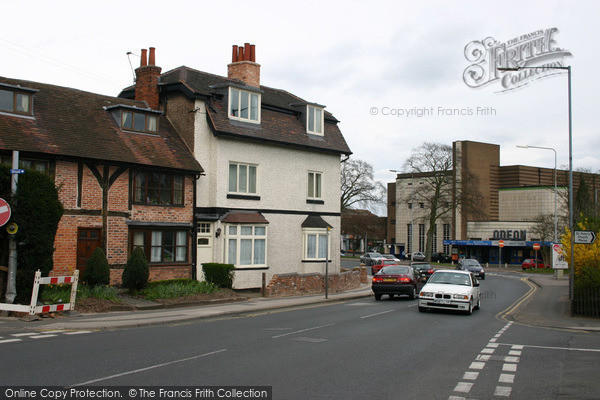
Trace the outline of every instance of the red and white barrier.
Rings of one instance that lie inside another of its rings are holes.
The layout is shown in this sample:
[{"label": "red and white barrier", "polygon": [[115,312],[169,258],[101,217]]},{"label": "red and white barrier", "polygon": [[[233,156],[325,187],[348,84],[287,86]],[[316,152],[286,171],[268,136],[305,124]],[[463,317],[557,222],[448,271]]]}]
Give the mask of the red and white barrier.
[{"label": "red and white barrier", "polygon": [[[41,272],[39,269],[35,274],[31,301],[30,305],[21,305],[4,303],[0,303],[0,310],[7,311],[22,312],[26,312],[32,315],[39,313],[47,313],[51,312],[73,310],[75,306],[76,295],[79,275],[79,271],[75,270],[73,276],[53,277],[41,277]],[[45,284],[63,284],[63,283],[72,285],[71,290],[71,294],[69,303],[63,303],[52,305],[47,305],[37,306],[37,302],[39,293],[39,286]]]}]

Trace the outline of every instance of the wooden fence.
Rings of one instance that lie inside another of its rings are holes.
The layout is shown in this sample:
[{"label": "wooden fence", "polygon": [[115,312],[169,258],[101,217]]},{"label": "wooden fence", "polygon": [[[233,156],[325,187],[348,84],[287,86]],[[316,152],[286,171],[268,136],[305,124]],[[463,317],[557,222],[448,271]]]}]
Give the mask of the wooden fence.
[{"label": "wooden fence", "polygon": [[587,288],[577,288],[574,293],[574,298],[572,307],[573,315],[592,317],[600,317],[600,287],[589,287]]}]

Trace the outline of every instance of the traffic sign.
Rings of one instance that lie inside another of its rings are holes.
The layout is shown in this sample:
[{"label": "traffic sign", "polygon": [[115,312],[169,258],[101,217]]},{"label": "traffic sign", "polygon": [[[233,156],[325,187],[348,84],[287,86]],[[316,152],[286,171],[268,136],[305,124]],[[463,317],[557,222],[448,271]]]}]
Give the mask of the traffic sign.
[{"label": "traffic sign", "polygon": [[574,243],[577,244],[593,244],[595,240],[596,236],[594,232],[592,231],[579,231],[575,230],[574,233]]},{"label": "traffic sign", "polygon": [[0,227],[4,225],[10,220],[11,214],[11,210],[10,206],[4,199],[0,198]]},{"label": "traffic sign", "polygon": [[498,246],[501,248],[504,247],[504,240],[499,240],[498,242]]},{"label": "traffic sign", "polygon": [[21,174],[25,173],[25,170],[23,169],[10,169],[10,173],[13,174]]},{"label": "traffic sign", "polygon": [[533,245],[533,249],[537,251],[538,250],[540,249],[540,244],[538,243],[534,243]]},{"label": "traffic sign", "polygon": [[561,244],[553,244],[552,247],[553,269],[568,269],[568,264],[566,260],[565,259],[565,255]]}]

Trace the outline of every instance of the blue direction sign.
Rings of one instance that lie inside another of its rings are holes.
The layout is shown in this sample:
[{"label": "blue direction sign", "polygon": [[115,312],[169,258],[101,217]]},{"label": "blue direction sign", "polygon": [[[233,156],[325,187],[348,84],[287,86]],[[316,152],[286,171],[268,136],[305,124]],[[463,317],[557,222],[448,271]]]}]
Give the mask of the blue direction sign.
[{"label": "blue direction sign", "polygon": [[23,169],[10,169],[10,173],[13,174],[21,174],[25,173],[25,170]]}]

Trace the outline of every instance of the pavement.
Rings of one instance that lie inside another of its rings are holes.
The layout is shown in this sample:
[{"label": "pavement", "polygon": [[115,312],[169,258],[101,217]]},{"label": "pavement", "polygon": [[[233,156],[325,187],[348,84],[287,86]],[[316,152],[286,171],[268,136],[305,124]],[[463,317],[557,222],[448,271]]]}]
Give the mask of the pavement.
[{"label": "pavement", "polygon": [[[361,288],[338,293],[330,293],[326,299],[324,294],[278,298],[268,298],[256,297],[243,301],[218,304],[186,306],[177,308],[157,309],[154,302],[136,303],[137,311],[114,311],[105,313],[87,314],[69,312],[56,318],[28,318],[0,317],[0,329],[19,330],[71,330],[76,331],[117,329],[185,322],[206,319],[259,314],[276,312],[283,309],[313,305],[316,306],[373,296],[369,284],[363,284]],[[568,278],[558,280],[553,275],[524,273],[516,268],[500,268],[488,267],[485,272],[500,275],[508,275],[513,277],[526,278],[534,284],[532,291],[517,308],[505,317],[521,324],[555,328],[600,332],[600,319],[577,317],[570,317],[568,294],[569,286]]]}]

